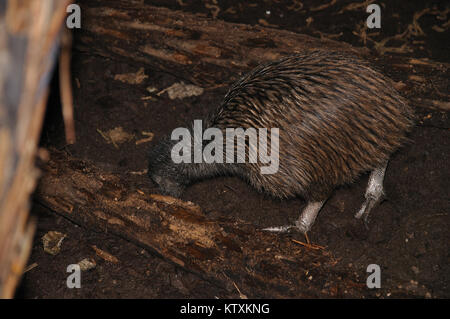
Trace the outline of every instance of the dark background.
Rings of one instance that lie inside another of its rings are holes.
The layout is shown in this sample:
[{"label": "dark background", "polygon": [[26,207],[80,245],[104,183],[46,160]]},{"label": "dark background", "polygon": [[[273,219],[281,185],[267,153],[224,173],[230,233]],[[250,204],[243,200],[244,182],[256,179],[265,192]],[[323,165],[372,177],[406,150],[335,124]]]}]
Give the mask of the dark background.
[{"label": "dark background", "polygon": [[[326,247],[338,261],[337,269],[343,273],[353,273],[365,284],[367,265],[374,263],[382,267],[382,289],[362,291],[365,297],[449,297],[450,268],[449,263],[449,188],[450,121],[446,112],[417,107],[417,126],[411,135],[412,142],[394,154],[387,171],[385,182],[387,199],[373,211],[369,230],[352,217],[363,201],[367,175],[349,186],[337,189],[321,212],[309,235],[312,242]],[[205,91],[201,96],[171,101],[166,94],[155,100],[143,102],[141,97],[146,95],[145,88],[154,87],[159,91],[179,81],[175,76],[145,68],[147,78],[142,88],[114,80],[114,75],[137,72],[138,67],[93,55],[74,51],[72,67],[74,82],[75,112],[77,143],[69,146],[65,144],[56,77],[53,84],[41,141],[42,147],[64,150],[76,157],[90,160],[104,169],[125,176],[135,188],[158,192],[145,175],[137,175],[132,172],[143,172],[147,166],[146,153],[157,140],[177,127],[202,117],[219,104],[231,83],[223,78],[225,86]],[[33,250],[29,262],[39,265],[26,273],[16,296],[22,298],[215,298],[238,298],[239,294],[226,294],[215,287],[132,244],[110,235],[81,228],[35,204],[32,210],[39,219]],[[368,36],[365,41],[361,27],[369,14],[365,12],[366,4],[358,6],[358,2],[338,0],[334,1],[213,1],[161,1],[143,1],[172,9],[205,14],[210,17],[238,23],[257,24],[347,42],[358,47],[366,46],[376,54],[396,54],[428,59],[449,66],[449,4],[444,1],[410,1],[400,0],[378,1],[382,8],[382,29],[367,31]],[[197,203],[208,213],[225,215],[251,222],[260,227],[265,227],[293,223],[306,203],[301,199],[279,201],[263,196],[238,179],[224,177],[201,182],[190,187],[182,198]],[[139,138],[143,131],[155,133],[154,141],[138,145],[131,141],[116,148],[104,140],[97,130],[106,131],[119,127]],[[69,290],[66,286],[66,266],[88,257],[95,258],[97,268],[83,274],[82,289]],[[41,237],[51,229],[67,234],[60,254],[53,256],[43,253]],[[108,263],[94,254],[93,244],[120,259],[118,264]],[[448,101],[448,81],[444,92],[436,90],[430,98]],[[404,34],[380,47],[376,45],[385,39],[400,34]],[[288,234],[294,238],[305,240],[301,234]]]}]

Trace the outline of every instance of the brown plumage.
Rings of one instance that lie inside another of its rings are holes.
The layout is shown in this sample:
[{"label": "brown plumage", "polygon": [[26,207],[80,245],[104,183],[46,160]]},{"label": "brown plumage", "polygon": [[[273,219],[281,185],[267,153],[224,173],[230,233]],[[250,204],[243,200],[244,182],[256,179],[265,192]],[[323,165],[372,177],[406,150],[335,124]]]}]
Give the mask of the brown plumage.
[{"label": "brown plumage", "polygon": [[183,188],[197,179],[223,174],[237,175],[245,179],[258,190],[280,198],[285,198],[299,195],[310,201],[324,201],[335,187],[352,182],[362,173],[376,169],[386,163],[393,152],[406,141],[406,135],[413,125],[413,112],[405,100],[396,91],[391,80],[383,75],[361,59],[347,54],[322,50],[316,50],[291,56],[258,67],[235,83],[226,95],[222,104],[205,120],[204,127],[229,128],[279,128],[279,171],[275,174],[262,175],[260,171],[260,164],[174,164],[170,157],[170,148],[175,143],[167,138],[151,151],[149,174],[160,186],[164,192],[178,196]]}]

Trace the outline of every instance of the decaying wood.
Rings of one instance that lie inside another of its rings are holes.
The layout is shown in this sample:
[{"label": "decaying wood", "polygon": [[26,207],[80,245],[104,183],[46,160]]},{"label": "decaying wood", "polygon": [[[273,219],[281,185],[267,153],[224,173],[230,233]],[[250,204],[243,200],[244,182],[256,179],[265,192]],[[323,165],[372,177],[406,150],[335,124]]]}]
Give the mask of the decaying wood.
[{"label": "decaying wood", "polygon": [[174,74],[193,83],[204,86],[213,86],[234,80],[241,73],[249,70],[257,65],[292,53],[325,46],[332,49],[357,53],[362,52],[344,43],[328,40],[322,40],[308,36],[287,31],[209,19],[203,16],[146,5],[140,1],[114,1],[80,1],[83,14],[83,28],[76,35],[76,47],[81,50],[109,57],[122,59]]},{"label": "decaying wood", "polygon": [[448,90],[449,64],[423,59],[416,59],[403,55],[385,54],[381,56],[369,53],[367,49],[353,47],[348,44],[324,38],[320,39],[279,29],[233,23],[208,18],[202,15],[170,10],[166,8],[147,5],[139,1],[117,0],[112,1],[84,0],[80,2],[83,12],[83,28],[76,32],[76,48],[83,51],[129,62],[138,65],[167,72],[192,83],[205,87],[213,87],[234,82],[241,74],[260,64],[290,54],[316,48],[324,48],[348,52],[365,57],[382,69],[397,82],[406,96],[411,99],[415,106],[434,109],[439,108],[439,104],[420,103],[420,98],[429,98],[433,96],[435,100],[449,101]]},{"label": "decaying wood", "polygon": [[364,284],[358,284],[347,278],[340,279],[334,268],[337,262],[325,249],[312,249],[295,243],[287,237],[265,232],[241,221],[208,218],[197,205],[170,197],[153,194],[146,194],[140,190],[130,190],[126,183],[117,176],[103,171],[87,162],[71,158],[66,153],[52,153],[51,159],[43,169],[44,173],[37,189],[36,198],[39,203],[85,227],[118,235],[146,248],[162,257],[224,289],[224,294],[234,293],[238,296],[235,285],[248,297],[327,297],[336,296],[337,292],[346,290],[355,296]]},{"label": "decaying wood", "polygon": [[0,8],[0,298],[9,298],[13,296],[16,285],[22,274],[31,246],[35,223],[28,221],[29,196],[33,190],[38,173],[34,166],[34,159],[40,134],[47,97],[47,85],[51,69],[54,63],[58,37],[69,1],[50,0],[46,1],[0,1]]},{"label": "decaying wood", "polygon": [[60,87],[60,91],[62,106],[62,111],[64,123],[66,139],[67,144],[74,144],[76,140],[74,119],[73,100],[73,96],[71,82],[71,71],[70,66],[71,58],[72,38],[70,29],[65,29],[62,36],[61,43],[61,52],[59,60],[59,71]]}]

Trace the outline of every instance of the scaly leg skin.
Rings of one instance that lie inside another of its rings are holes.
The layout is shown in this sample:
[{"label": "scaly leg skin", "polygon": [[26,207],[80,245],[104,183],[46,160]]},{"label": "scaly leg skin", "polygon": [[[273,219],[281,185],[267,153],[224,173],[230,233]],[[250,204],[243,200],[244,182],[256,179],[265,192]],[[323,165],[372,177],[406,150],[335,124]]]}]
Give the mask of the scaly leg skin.
[{"label": "scaly leg skin", "polygon": [[365,195],[366,199],[359,211],[356,213],[355,218],[359,218],[364,217],[364,222],[367,228],[368,219],[370,212],[375,205],[381,200],[384,194],[383,187],[383,182],[387,165],[387,162],[385,165],[377,169],[373,170],[370,175],[368,184]]},{"label": "scaly leg skin", "polygon": [[301,214],[299,218],[296,222],[295,225],[302,233],[306,234],[311,228],[314,223],[317,216],[323,205],[325,201],[321,201],[319,202],[309,202]]},{"label": "scaly leg skin", "polygon": [[319,202],[309,202],[303,211],[299,218],[295,223],[295,225],[288,225],[275,227],[271,227],[263,229],[263,230],[267,231],[283,233],[288,231],[293,228],[300,230],[301,232],[305,234],[309,231],[325,201]]}]

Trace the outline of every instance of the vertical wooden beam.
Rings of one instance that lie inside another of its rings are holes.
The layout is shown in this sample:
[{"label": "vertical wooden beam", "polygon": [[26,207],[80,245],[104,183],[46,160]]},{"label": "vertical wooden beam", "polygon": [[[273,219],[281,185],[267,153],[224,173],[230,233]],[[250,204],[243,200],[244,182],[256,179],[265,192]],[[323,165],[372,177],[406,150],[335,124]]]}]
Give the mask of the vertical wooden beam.
[{"label": "vertical wooden beam", "polygon": [[34,222],[29,220],[29,197],[35,186],[39,171],[33,166],[41,129],[48,93],[48,85],[58,50],[61,31],[69,0],[60,1],[56,0],[39,1],[25,0],[8,0],[0,2],[0,298],[11,298],[20,279],[30,251],[34,230]]}]

